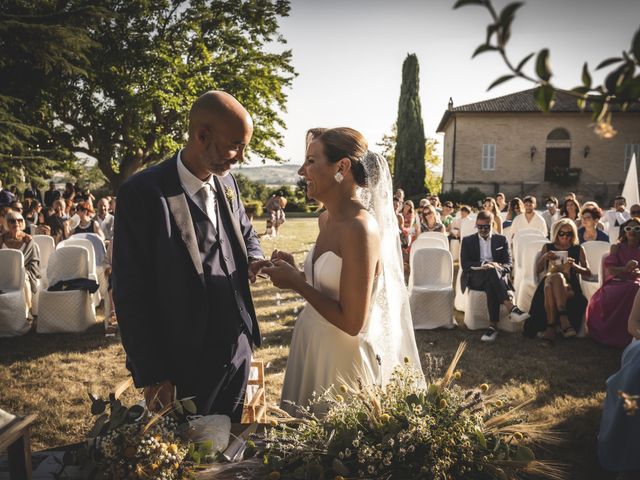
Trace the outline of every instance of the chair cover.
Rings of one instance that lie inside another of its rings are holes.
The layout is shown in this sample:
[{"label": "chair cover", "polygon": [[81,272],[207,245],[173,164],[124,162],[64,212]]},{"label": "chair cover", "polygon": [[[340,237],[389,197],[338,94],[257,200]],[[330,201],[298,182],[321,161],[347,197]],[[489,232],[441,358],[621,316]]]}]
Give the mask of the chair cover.
[{"label": "chair cover", "polygon": [[420,236],[411,244],[410,257],[410,265],[412,264],[415,253],[417,251],[424,248],[438,248],[448,250],[448,245],[444,242],[446,242],[446,238],[440,234],[442,238],[436,238],[429,236],[424,237]]},{"label": "chair cover", "polygon": [[453,257],[454,261],[459,261],[461,243],[459,239],[451,239],[449,242],[449,250]]},{"label": "chair cover", "polygon": [[46,235],[34,235],[33,239],[36,245],[38,246],[40,255],[40,266],[41,280],[40,278],[41,287],[45,289],[48,288],[46,273],[48,264],[48,261],[51,254],[55,249],[55,242],[52,236]]},{"label": "chair cover", "polygon": [[534,241],[543,240],[547,242],[546,238],[538,232],[534,231],[538,233],[527,233],[514,237],[512,252],[514,285],[516,292],[519,287],[519,284],[522,277],[522,264],[523,262],[525,249],[527,244]]},{"label": "chair cover", "polygon": [[[580,283],[583,294],[589,301],[593,295],[602,285],[604,278],[604,260],[609,254],[610,243],[594,241],[592,242],[586,242],[581,245],[585,247],[585,252],[590,269],[594,276],[588,280],[580,276]],[[588,246],[588,244],[605,244],[608,248],[604,249],[604,246],[596,245]],[[598,258],[596,255],[600,253],[602,255]]]},{"label": "chair cover", "polygon": [[[106,292],[107,285],[102,266],[106,250],[102,239],[96,234],[75,234],[68,239],[59,243],[58,248],[64,248],[70,246],[80,246],[86,248],[89,253],[89,273],[88,278],[96,281],[99,286],[99,291],[93,294],[93,298],[94,306],[98,306],[100,302],[103,292]],[[98,263],[98,253],[101,257]],[[96,244],[98,248],[95,248]]]},{"label": "chair cover", "polygon": [[[487,298],[484,291],[466,290],[465,297],[467,301],[465,309],[464,322],[467,328],[471,330],[486,329],[490,326],[487,304]],[[512,322],[509,316],[509,311],[501,304],[500,311],[500,318],[497,327],[500,330],[511,332],[521,331],[523,326],[523,322]]]},{"label": "chair cover", "polygon": [[[82,332],[96,323],[95,309],[89,292],[81,290],[74,290],[55,292],[43,290],[40,294],[37,333],[74,332]],[[49,285],[54,285],[60,281],[78,278],[89,278],[90,263],[88,250],[83,247],[67,245],[62,248],[56,249],[49,259],[49,263],[47,271]]]},{"label": "chair cover", "polygon": [[442,242],[446,249],[448,246],[448,238],[446,234],[438,232],[422,232],[418,237],[418,239],[423,238],[431,238],[436,239]]},{"label": "chair cover", "polygon": [[0,249],[0,289],[3,293],[0,296],[0,337],[7,337],[23,335],[28,332],[31,326],[27,319],[27,303],[25,295],[25,278],[24,260],[22,252],[18,250],[8,249]]},{"label": "chair cover", "polygon": [[459,311],[464,312],[466,308],[468,290],[463,293],[461,287],[461,281],[462,269],[460,265],[457,273],[455,283],[455,289],[454,308]]},{"label": "chair cover", "polygon": [[541,255],[543,246],[548,243],[546,239],[537,239],[529,242],[522,246],[523,256],[518,285],[516,289],[516,303],[521,310],[526,311],[530,310],[532,299],[538,284],[538,279],[536,273],[536,265]]},{"label": "chair cover", "polygon": [[454,294],[452,285],[453,277],[453,259],[449,251],[439,247],[433,248],[427,248],[418,249],[413,256],[409,283],[410,303],[413,321],[414,329],[432,329],[441,327],[454,328],[453,313],[453,306]]},{"label": "chair cover", "polygon": [[460,227],[460,237],[461,239],[469,235],[474,235],[477,231],[475,225],[475,218],[471,218],[471,215],[461,220]]}]

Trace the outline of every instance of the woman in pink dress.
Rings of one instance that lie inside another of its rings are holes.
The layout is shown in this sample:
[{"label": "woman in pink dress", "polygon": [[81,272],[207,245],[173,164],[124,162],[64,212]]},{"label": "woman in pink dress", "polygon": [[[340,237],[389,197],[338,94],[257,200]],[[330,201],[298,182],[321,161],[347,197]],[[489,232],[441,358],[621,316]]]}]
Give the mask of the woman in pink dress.
[{"label": "woman in pink dress", "polygon": [[627,346],[631,340],[627,327],[628,318],[637,292],[640,288],[640,218],[633,218],[622,224],[620,230],[621,234],[617,244],[612,245],[611,252],[604,260],[606,278],[601,288],[597,290],[589,302],[586,313],[586,322],[589,335],[597,341],[605,345],[620,348]]}]

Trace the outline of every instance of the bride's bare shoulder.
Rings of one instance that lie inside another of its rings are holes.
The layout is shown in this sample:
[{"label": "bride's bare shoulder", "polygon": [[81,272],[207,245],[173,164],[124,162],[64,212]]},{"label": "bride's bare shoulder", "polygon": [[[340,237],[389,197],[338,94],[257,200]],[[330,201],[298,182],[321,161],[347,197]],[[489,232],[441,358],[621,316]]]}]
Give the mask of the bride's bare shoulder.
[{"label": "bride's bare shoulder", "polygon": [[349,241],[353,241],[358,243],[378,240],[380,235],[378,225],[374,217],[367,211],[363,209],[358,212],[353,218],[348,221],[343,230]]}]

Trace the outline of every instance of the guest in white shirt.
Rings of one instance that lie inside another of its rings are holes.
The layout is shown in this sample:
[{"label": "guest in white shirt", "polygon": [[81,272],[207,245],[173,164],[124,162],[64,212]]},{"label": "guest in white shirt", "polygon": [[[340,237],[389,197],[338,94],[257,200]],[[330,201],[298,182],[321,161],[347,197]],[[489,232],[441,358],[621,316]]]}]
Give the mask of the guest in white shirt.
[{"label": "guest in white shirt", "polygon": [[524,209],[524,213],[515,217],[512,224],[510,233],[512,238],[518,231],[522,230],[531,229],[538,230],[546,237],[548,233],[547,223],[540,214],[538,214],[535,210],[537,203],[536,198],[532,196],[528,196],[523,199]]},{"label": "guest in white shirt", "polygon": [[622,196],[615,197],[613,209],[606,212],[603,221],[605,224],[610,239],[617,239],[619,235],[619,226],[631,218],[631,214],[626,208],[626,199]]},{"label": "guest in white shirt", "polygon": [[109,213],[109,201],[105,198],[101,198],[97,204],[97,213],[95,218],[99,225],[104,235],[106,241],[111,241],[113,237],[113,227],[115,219],[113,215]]},{"label": "guest in white shirt", "polygon": [[547,226],[547,230],[550,231],[553,224],[561,218],[560,210],[558,209],[559,203],[557,198],[552,196],[546,200],[546,206],[547,210],[542,213],[541,216],[545,221]]}]

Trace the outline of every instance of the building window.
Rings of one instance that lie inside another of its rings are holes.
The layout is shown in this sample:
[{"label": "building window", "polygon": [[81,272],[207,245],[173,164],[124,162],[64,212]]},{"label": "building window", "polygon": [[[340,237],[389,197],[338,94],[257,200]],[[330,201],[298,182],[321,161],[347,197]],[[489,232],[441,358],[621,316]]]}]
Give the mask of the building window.
[{"label": "building window", "polygon": [[484,171],[491,171],[495,170],[496,158],[496,144],[483,144],[482,162],[481,169]]},{"label": "building window", "polygon": [[628,169],[632,159],[634,152],[636,156],[636,161],[639,162],[640,160],[640,146],[639,142],[634,144],[625,144],[624,170],[626,172]]}]

